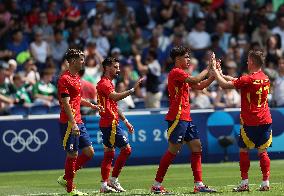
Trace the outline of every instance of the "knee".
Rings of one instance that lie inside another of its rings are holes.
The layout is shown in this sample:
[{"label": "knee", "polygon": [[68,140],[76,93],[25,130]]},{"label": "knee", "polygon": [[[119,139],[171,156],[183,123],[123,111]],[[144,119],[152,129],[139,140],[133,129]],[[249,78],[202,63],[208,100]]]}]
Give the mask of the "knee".
[{"label": "knee", "polygon": [[94,156],[95,152],[94,153],[94,148],[90,148],[88,156],[91,158]]},{"label": "knee", "polygon": [[94,148],[92,147],[90,147],[83,151],[84,154],[91,159],[93,158],[94,154]]},{"label": "knee", "polygon": [[67,152],[67,157],[73,158],[77,158],[78,154],[78,151],[74,151],[76,152]]},{"label": "knee", "polygon": [[195,143],[197,144],[192,147],[192,152],[202,152],[202,147],[201,143]]},{"label": "knee", "polygon": [[129,146],[126,147],[121,150],[121,153],[126,154],[124,155],[130,156],[132,151],[131,147]]}]

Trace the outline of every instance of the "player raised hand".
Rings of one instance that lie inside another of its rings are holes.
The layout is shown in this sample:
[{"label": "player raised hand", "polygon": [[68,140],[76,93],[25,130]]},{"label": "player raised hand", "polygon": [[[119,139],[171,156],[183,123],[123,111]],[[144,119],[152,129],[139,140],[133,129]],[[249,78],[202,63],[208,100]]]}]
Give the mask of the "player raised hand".
[{"label": "player raised hand", "polygon": [[135,84],[133,88],[135,89],[133,90],[137,90],[137,89],[141,83],[142,83],[145,78],[143,77],[139,79],[138,79]]}]

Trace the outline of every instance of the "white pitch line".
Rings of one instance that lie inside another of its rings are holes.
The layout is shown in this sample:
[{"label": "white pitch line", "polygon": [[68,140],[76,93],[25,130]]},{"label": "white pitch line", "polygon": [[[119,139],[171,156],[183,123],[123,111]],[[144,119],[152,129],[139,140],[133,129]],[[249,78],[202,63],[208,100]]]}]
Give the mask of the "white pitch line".
[{"label": "white pitch line", "polygon": [[[275,182],[273,183],[269,183],[272,184],[283,184],[280,182]],[[237,185],[227,185],[225,186],[232,187]],[[257,184],[248,184],[254,186],[259,185]]]},{"label": "white pitch line", "polygon": [[[36,193],[32,194],[18,195],[7,195],[10,196],[38,196],[43,195],[47,196],[60,195],[65,194],[63,193]],[[145,189],[131,189],[131,191],[145,191]],[[270,185],[283,184],[280,182],[273,182],[269,184],[272,184]],[[232,187],[237,185],[225,185],[228,187]],[[90,191],[92,192],[88,192],[91,193],[98,193],[98,191]],[[248,185],[255,186],[259,184],[257,184],[250,184]],[[189,188],[187,187],[178,187],[181,188]]]}]

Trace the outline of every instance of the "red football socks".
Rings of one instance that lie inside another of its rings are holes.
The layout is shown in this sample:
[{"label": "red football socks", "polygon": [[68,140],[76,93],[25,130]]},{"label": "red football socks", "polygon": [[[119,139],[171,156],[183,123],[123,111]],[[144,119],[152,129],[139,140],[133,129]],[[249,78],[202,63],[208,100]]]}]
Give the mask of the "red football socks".
[{"label": "red football socks", "polygon": [[119,175],[121,171],[121,170],[125,164],[126,162],[126,161],[131,153],[131,148],[124,148],[122,149],[121,149],[120,153],[115,162],[114,167],[112,173],[112,177],[116,177],[116,179]]},{"label": "red football socks", "polygon": [[191,157],[191,166],[194,178],[194,182],[196,183],[197,182],[202,182],[202,172],[201,157],[202,153],[200,152],[192,152]]},{"label": "red football socks", "polygon": [[270,172],[270,160],[268,155],[267,152],[263,152],[259,154],[260,162],[260,166],[262,173],[263,177],[263,181],[265,181],[269,180]]},{"label": "red football socks", "polygon": [[156,174],[156,176],[155,180],[158,182],[162,183],[164,177],[170,164],[171,164],[173,160],[176,156],[177,155],[170,152],[169,153],[168,149],[161,159],[160,162],[158,170]]},{"label": "red football socks", "polygon": [[240,162],[239,162],[241,174],[242,180],[248,179],[248,173],[250,166],[249,153],[247,152],[240,152]]},{"label": "red football socks", "polygon": [[101,171],[102,181],[105,182],[108,180],[110,174],[112,162],[115,154],[115,151],[105,151],[104,154],[104,158],[101,164]]},{"label": "red football socks", "polygon": [[65,174],[64,178],[67,182],[67,186],[66,188],[68,193],[72,191],[73,187],[73,180],[75,175],[75,171],[76,159],[78,158],[66,157],[65,166]]},{"label": "red football socks", "polygon": [[75,167],[75,171],[76,171],[82,168],[82,165],[83,167],[86,163],[87,162],[92,159],[90,158],[92,157],[87,156],[87,155],[83,153],[77,157],[76,165]]}]

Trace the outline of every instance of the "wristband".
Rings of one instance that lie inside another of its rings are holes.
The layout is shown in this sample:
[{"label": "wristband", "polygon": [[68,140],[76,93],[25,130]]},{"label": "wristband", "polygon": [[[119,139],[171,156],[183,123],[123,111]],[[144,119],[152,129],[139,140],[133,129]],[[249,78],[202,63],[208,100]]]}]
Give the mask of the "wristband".
[{"label": "wristband", "polygon": [[128,123],[128,120],[126,118],[122,121],[126,124]]},{"label": "wristband", "polygon": [[132,87],[129,91],[132,93],[136,92],[135,91],[134,87],[133,89]]}]

